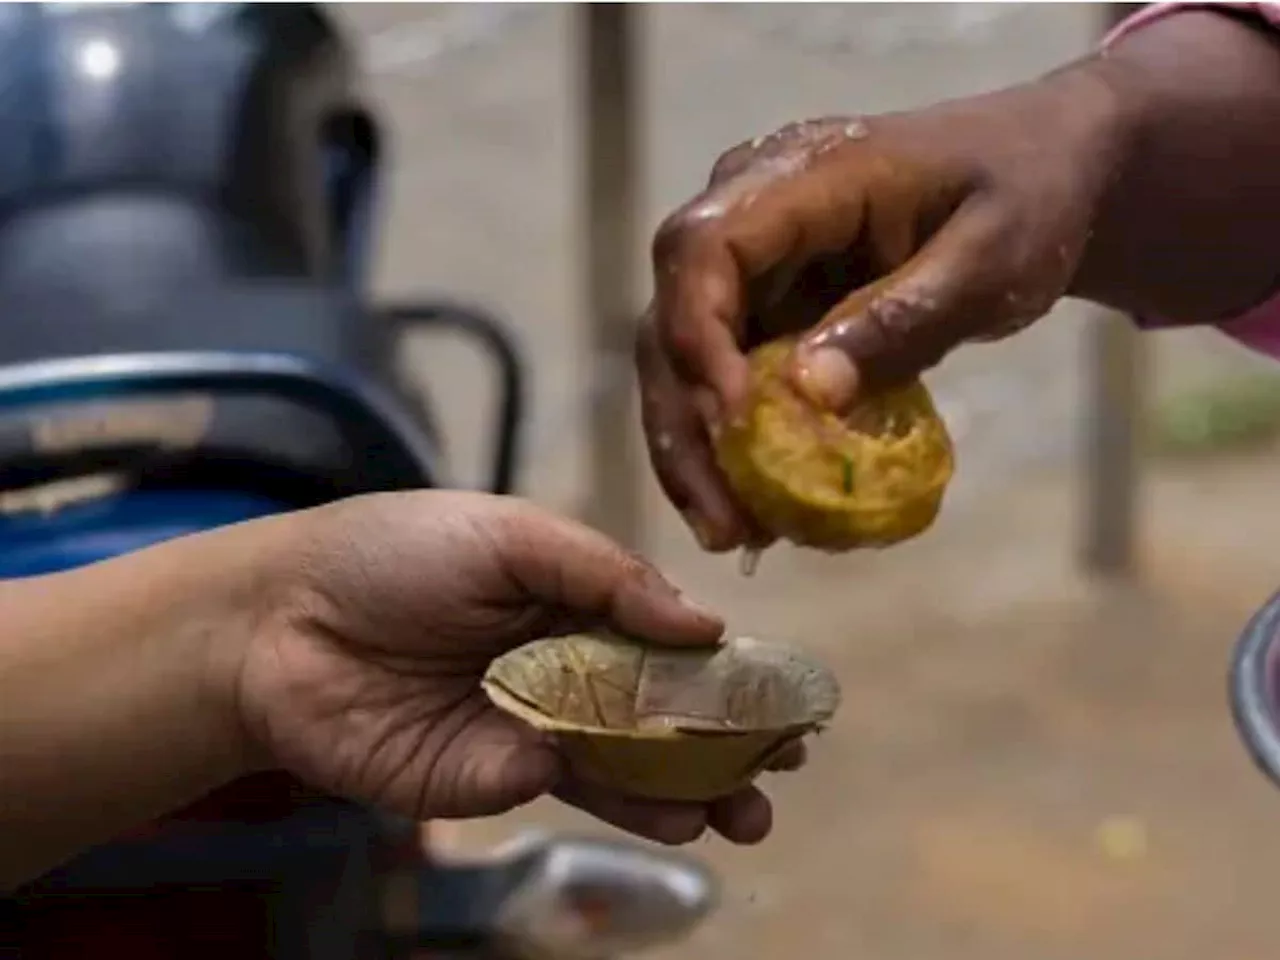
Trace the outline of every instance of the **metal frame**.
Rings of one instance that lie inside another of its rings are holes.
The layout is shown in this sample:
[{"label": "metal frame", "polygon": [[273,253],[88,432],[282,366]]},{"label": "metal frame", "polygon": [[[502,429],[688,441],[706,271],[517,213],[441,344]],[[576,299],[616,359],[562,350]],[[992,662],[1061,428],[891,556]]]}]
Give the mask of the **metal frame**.
[{"label": "metal frame", "polygon": [[[1085,443],[1081,466],[1081,500],[1077,538],[1084,572],[1104,578],[1122,579],[1131,577],[1135,572],[1140,488],[1140,465],[1138,441],[1146,391],[1146,347],[1140,332],[1134,325],[1108,311],[1100,311],[1089,320],[1085,358]],[[1131,3],[1099,4],[1099,32],[1104,34],[1144,5]]]},{"label": "metal frame", "polygon": [[515,489],[524,437],[526,394],[525,364],[521,351],[508,326],[497,317],[485,311],[458,303],[443,301],[405,301],[375,307],[372,312],[383,322],[389,325],[398,338],[415,333],[443,330],[469,338],[494,364],[496,370],[497,409],[490,470],[485,490],[498,494],[509,494]]},{"label": "metal frame", "polygon": [[1088,321],[1086,350],[1084,426],[1085,444],[1081,461],[1081,499],[1078,535],[1081,566],[1088,573],[1107,578],[1127,578],[1133,574],[1136,564],[1141,476],[1138,440],[1145,393],[1146,353],[1140,331],[1124,317],[1100,310]]}]

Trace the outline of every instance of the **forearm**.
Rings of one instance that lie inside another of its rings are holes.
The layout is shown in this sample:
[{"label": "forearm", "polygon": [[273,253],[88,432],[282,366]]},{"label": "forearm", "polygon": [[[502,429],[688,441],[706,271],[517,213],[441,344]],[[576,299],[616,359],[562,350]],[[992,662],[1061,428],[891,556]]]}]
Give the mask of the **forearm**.
[{"label": "forearm", "polygon": [[1131,312],[1179,323],[1215,322],[1239,313],[1276,291],[1280,268],[1280,43],[1266,25],[1208,10],[1187,10],[1154,22],[1120,39],[1107,53],[1083,64],[1113,86],[1127,113],[1125,160],[1105,199],[1071,293]]},{"label": "forearm", "polygon": [[272,549],[261,541],[272,521],[168,544],[71,573],[0,584],[0,890],[32,878],[84,848],[195,799],[243,772],[246,764],[232,678],[236,660],[261,610],[255,573]]}]

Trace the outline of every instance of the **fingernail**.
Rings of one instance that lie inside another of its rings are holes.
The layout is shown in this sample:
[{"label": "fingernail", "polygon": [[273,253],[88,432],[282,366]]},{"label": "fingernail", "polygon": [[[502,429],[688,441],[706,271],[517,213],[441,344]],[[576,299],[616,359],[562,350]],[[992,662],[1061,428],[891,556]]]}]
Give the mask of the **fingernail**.
[{"label": "fingernail", "polygon": [[649,584],[662,592],[667,593],[689,612],[710,622],[723,623],[723,618],[709,608],[693,600],[679,587],[675,584],[659,570],[651,565],[646,564],[646,574]]},{"label": "fingernail", "polygon": [[723,624],[724,620],[722,616],[707,606],[691,598],[681,591],[677,591],[679,603],[690,613],[702,619],[712,623]]},{"label": "fingernail", "polygon": [[796,376],[797,386],[811,402],[829,410],[842,411],[852,404],[858,388],[858,371],[846,354],[838,349],[829,347],[822,347],[815,350],[799,352],[797,356]]}]

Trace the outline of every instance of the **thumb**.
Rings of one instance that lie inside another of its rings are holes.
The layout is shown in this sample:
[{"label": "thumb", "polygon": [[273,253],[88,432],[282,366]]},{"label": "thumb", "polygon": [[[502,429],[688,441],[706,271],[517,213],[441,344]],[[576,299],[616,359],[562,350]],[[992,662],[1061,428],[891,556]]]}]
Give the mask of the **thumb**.
[{"label": "thumb", "polygon": [[715,643],[723,631],[723,619],[688,598],[643,557],[624,548],[598,531],[525,503],[514,518],[519,527],[501,539],[507,570],[529,594],[531,600],[553,610],[563,611],[571,622],[601,622],[617,631],[656,643],[704,645]]},{"label": "thumb", "polygon": [[796,387],[819,407],[846,414],[867,393],[899,385],[938,363],[948,352],[996,317],[991,314],[994,273],[989,255],[994,235],[993,218],[980,208],[962,210],[901,269],[853,292],[833,308],[797,345],[792,373]]}]

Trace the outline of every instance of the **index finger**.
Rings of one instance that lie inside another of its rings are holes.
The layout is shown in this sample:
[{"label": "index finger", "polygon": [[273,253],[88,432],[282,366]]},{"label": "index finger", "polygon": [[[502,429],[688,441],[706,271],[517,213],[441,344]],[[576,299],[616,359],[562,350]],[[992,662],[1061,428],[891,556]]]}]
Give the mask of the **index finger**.
[{"label": "index finger", "polygon": [[749,372],[739,344],[747,317],[746,281],[727,238],[728,209],[714,198],[719,188],[714,188],[667,218],[656,232],[652,250],[654,274],[654,318],[661,342],[679,376],[692,386],[709,386],[721,405],[720,415],[734,417],[745,408]]},{"label": "index finger", "polygon": [[747,365],[740,346],[751,305],[747,293],[752,282],[765,277],[784,277],[815,257],[845,250],[860,231],[864,213],[860,189],[839,189],[825,176],[809,176],[780,161],[763,163],[715,185],[666,219],[655,236],[652,252],[655,276],[655,322],[664,346],[681,377],[690,385],[710,387],[720,402],[722,415],[734,416],[744,410],[748,381]]}]

